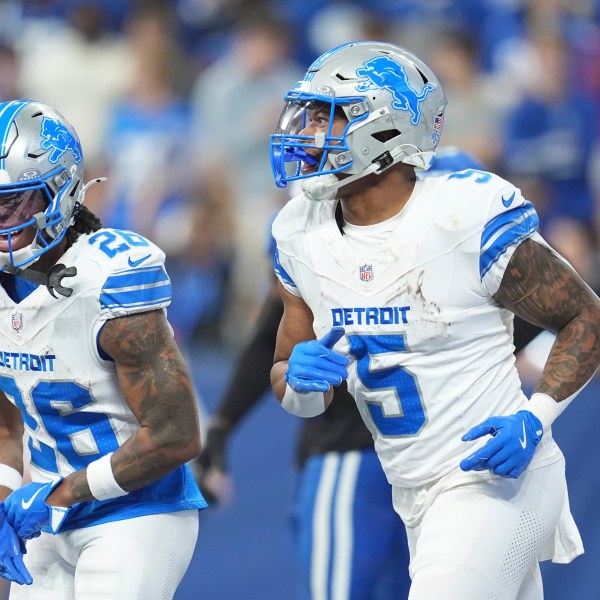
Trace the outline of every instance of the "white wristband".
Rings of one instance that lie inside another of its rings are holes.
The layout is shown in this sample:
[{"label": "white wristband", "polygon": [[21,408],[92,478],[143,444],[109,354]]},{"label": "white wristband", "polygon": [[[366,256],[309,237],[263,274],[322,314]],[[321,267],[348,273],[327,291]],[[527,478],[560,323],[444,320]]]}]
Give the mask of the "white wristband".
[{"label": "white wristband", "polygon": [[23,478],[20,472],[12,467],[5,464],[0,464],[0,486],[4,486],[14,491],[22,487],[23,482]]},{"label": "white wristband", "polygon": [[560,402],[555,401],[552,397],[542,393],[535,393],[531,396],[526,409],[537,417],[542,424],[544,433],[548,431],[554,421],[565,409],[574,397],[573,396]]},{"label": "white wristband", "polygon": [[297,416],[304,417],[312,417],[323,413],[326,409],[324,394],[321,392],[314,392],[300,393],[295,391],[287,384],[285,393],[280,405],[288,412]]},{"label": "white wristband", "polygon": [[120,497],[130,493],[121,488],[115,479],[111,465],[112,452],[89,464],[87,468],[87,482],[93,497],[98,500],[106,500],[112,498]]}]

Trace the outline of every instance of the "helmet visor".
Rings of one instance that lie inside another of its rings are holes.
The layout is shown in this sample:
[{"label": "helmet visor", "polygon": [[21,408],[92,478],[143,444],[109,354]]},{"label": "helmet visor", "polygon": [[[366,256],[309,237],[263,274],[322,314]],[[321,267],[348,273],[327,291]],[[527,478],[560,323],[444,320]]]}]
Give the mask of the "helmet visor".
[{"label": "helmet visor", "polygon": [[4,232],[25,225],[29,225],[36,214],[45,211],[49,203],[49,197],[45,187],[39,187],[31,189],[4,191],[0,190],[0,232]]}]

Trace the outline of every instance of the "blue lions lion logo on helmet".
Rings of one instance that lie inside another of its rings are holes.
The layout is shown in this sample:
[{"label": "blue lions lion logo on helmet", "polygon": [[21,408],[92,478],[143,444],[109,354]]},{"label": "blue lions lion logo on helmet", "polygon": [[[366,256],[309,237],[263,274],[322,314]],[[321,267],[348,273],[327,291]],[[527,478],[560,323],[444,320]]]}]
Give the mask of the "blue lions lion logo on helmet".
[{"label": "blue lions lion logo on helmet", "polygon": [[410,111],[412,115],[410,122],[414,125],[418,124],[421,114],[419,104],[426,99],[429,93],[435,89],[434,85],[427,82],[419,95],[410,85],[406,73],[403,67],[388,56],[379,56],[364,62],[364,68],[357,69],[356,74],[360,77],[364,77],[368,80],[360,82],[357,86],[357,90],[362,92],[374,89],[384,89],[391,93],[393,97],[392,107],[398,110]]},{"label": "blue lions lion logo on helmet", "polygon": [[42,148],[48,150],[52,150],[48,158],[49,162],[55,164],[68,151],[72,152],[75,164],[82,160],[82,153],[79,141],[67,127],[63,123],[58,120],[45,116],[42,121],[41,130],[41,136],[44,138],[41,143]]}]

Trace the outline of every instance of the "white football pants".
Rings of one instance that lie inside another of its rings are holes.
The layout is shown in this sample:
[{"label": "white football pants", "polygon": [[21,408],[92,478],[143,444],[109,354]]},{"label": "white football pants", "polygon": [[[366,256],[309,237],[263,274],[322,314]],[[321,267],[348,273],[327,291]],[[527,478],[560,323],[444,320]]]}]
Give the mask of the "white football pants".
[{"label": "white football pants", "polygon": [[198,535],[198,510],[192,510],[137,517],[69,531],[55,535],[43,533],[39,537],[27,542],[27,553],[23,559],[34,581],[30,587],[11,584],[10,600],[171,600],[191,561]]},{"label": "white football pants", "polygon": [[[516,480],[507,478],[496,477],[447,489],[437,495],[416,527],[406,527],[411,557],[410,570],[412,581],[409,600],[543,600],[543,590],[538,561],[538,557],[551,538],[563,509],[566,491],[564,459],[553,464],[527,471]],[[400,499],[395,494],[394,505]]]}]

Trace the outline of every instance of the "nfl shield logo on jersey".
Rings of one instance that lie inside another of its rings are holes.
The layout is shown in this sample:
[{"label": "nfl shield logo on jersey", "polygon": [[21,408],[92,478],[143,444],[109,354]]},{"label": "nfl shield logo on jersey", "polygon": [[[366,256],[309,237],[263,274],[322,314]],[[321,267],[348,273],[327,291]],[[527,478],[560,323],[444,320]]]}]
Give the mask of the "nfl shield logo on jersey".
[{"label": "nfl shield logo on jersey", "polygon": [[368,282],[372,280],[374,276],[373,273],[373,268],[372,264],[365,264],[359,267],[360,280],[364,282]]},{"label": "nfl shield logo on jersey", "polygon": [[14,331],[18,333],[23,327],[23,317],[21,312],[16,312],[12,314],[12,327]]}]

